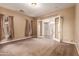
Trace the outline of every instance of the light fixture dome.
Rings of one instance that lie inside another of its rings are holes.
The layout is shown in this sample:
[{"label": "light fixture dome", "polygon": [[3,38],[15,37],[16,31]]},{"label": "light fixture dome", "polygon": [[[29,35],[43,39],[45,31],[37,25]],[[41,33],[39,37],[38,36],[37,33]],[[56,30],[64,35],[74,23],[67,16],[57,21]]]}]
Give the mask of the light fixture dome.
[{"label": "light fixture dome", "polygon": [[36,6],[38,4],[36,3],[31,3],[32,6]]},{"label": "light fixture dome", "polygon": [[39,3],[30,3],[29,6],[32,7],[39,7],[40,6]]}]

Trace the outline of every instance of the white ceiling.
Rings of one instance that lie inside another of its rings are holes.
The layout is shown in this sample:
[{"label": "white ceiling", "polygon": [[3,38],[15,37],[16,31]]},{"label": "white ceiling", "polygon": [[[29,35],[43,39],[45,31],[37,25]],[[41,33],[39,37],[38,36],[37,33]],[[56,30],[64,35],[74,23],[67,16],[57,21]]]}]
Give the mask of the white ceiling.
[{"label": "white ceiling", "polygon": [[34,7],[33,7],[28,3],[0,3],[0,7],[2,7],[13,10],[19,12],[21,11],[18,10],[24,10],[24,12],[20,12],[25,15],[26,15],[34,17],[42,16],[51,12],[55,12],[54,11],[66,8],[76,5],[73,3],[42,3],[38,4]]}]

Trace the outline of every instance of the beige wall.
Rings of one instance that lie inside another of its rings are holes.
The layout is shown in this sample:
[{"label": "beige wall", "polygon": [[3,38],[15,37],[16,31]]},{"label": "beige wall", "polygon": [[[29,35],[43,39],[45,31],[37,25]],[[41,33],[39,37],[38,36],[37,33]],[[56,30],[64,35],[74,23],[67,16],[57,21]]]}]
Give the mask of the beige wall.
[{"label": "beige wall", "polygon": [[35,38],[37,37],[37,19],[36,18],[33,18],[34,20],[33,19],[31,25],[32,23],[32,37]]},{"label": "beige wall", "polygon": [[79,42],[79,4],[76,4],[76,11],[75,9],[76,15],[75,26],[75,41],[78,42]]},{"label": "beige wall", "polygon": [[25,33],[25,24],[26,20],[25,22],[26,18],[27,20],[31,20],[31,18],[21,14],[13,11],[11,11],[7,9],[0,7],[0,13],[6,15],[10,16],[14,16],[14,30],[15,38],[19,38],[24,37]]},{"label": "beige wall", "polygon": [[[68,8],[58,11],[52,13],[49,15],[60,15],[64,17],[63,28],[63,41],[72,42],[74,39],[74,27],[75,13],[75,7],[72,7]],[[24,33],[25,29],[25,20],[28,19],[28,20],[32,19],[32,18],[22,15],[13,11],[7,10],[9,9],[0,8],[0,13],[7,15],[14,16],[14,30],[15,38],[17,38],[24,37],[25,31]],[[38,18],[42,18],[44,17],[40,17]],[[45,17],[44,15],[45,19],[47,16]]]},{"label": "beige wall", "polygon": [[52,16],[60,15],[64,17],[63,26],[63,41],[68,42],[73,42],[74,40],[74,27],[75,15],[75,6],[73,7],[68,8],[58,11],[54,12],[48,15],[41,17],[37,17],[41,19]]},{"label": "beige wall", "polygon": [[76,4],[76,11],[75,9],[76,14],[75,27],[75,40],[76,46],[78,50],[78,54],[79,52],[79,4]]}]

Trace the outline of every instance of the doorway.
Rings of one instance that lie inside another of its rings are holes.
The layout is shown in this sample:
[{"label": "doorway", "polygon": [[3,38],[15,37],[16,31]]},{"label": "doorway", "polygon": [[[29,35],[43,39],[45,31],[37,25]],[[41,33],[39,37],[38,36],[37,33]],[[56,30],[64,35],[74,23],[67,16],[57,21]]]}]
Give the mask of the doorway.
[{"label": "doorway", "polygon": [[62,41],[60,40],[63,39],[63,26],[62,22],[63,24],[61,16],[55,16],[57,17],[52,17],[45,19],[41,20],[40,18],[37,22],[38,23],[37,27],[37,31],[38,37],[41,37],[49,39],[53,39],[58,41]]}]

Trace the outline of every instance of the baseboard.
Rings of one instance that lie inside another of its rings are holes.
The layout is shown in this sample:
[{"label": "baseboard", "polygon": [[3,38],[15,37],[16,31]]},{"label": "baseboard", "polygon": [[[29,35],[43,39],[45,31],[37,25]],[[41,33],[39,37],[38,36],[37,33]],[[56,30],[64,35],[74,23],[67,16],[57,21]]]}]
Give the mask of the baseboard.
[{"label": "baseboard", "polygon": [[63,42],[71,44],[77,44],[75,42],[63,41]]},{"label": "baseboard", "polygon": [[0,44],[2,44],[14,42],[22,40],[26,40],[27,39],[32,38],[32,36],[28,37],[26,37],[15,39],[8,41],[0,42]]}]

